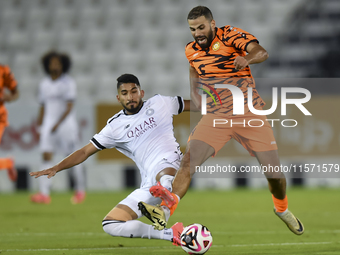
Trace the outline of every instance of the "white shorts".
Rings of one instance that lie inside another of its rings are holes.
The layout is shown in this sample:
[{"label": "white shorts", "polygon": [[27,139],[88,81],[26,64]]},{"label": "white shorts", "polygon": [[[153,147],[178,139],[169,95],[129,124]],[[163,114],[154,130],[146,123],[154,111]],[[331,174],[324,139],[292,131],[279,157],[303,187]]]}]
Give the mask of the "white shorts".
[{"label": "white shorts", "polygon": [[157,184],[156,179],[157,174],[161,171],[166,168],[173,168],[177,170],[179,169],[181,160],[182,160],[182,156],[181,152],[179,153],[175,153],[169,154],[167,158],[163,158],[161,161],[156,163],[149,167],[149,169],[140,171],[141,173],[142,178],[141,183],[141,188],[145,187],[149,187],[153,186]]},{"label": "white shorts", "polygon": [[48,126],[42,126],[41,130],[40,139],[40,150],[43,152],[54,152],[59,151],[67,155],[78,149],[79,145],[79,136],[78,127],[76,123],[68,122],[67,123],[61,124],[57,130],[53,133],[51,133],[51,126],[47,127]]},{"label": "white shorts", "polygon": [[130,208],[137,214],[138,218],[142,217],[141,211],[138,208],[138,203],[141,201],[151,205],[156,205],[161,203],[163,201],[159,198],[156,198],[151,195],[149,191],[149,187],[144,187],[135,190],[123,200],[119,203],[127,206]]},{"label": "white shorts", "polygon": [[156,177],[159,172],[166,168],[173,168],[177,170],[179,169],[181,156],[180,154],[179,156],[171,161],[167,160],[166,159],[155,166],[154,170],[150,176],[149,176],[147,185],[142,186],[138,189],[135,190],[123,200],[119,203],[127,206],[130,208],[137,214],[138,218],[142,217],[141,211],[138,208],[138,203],[141,202],[141,201],[151,205],[156,205],[161,203],[163,201],[159,198],[156,198],[151,195],[149,191],[150,187],[155,185],[157,184]]}]

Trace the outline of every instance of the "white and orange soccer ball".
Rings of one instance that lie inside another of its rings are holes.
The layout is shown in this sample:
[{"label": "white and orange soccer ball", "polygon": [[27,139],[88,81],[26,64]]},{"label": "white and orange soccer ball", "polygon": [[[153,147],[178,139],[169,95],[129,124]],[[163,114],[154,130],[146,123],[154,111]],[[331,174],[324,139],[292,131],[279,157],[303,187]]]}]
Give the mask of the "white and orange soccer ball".
[{"label": "white and orange soccer ball", "polygon": [[211,234],[207,227],[197,223],[185,227],[181,234],[180,238],[181,240],[181,246],[186,253],[191,254],[203,254],[207,252],[210,248],[212,244],[213,239]]}]

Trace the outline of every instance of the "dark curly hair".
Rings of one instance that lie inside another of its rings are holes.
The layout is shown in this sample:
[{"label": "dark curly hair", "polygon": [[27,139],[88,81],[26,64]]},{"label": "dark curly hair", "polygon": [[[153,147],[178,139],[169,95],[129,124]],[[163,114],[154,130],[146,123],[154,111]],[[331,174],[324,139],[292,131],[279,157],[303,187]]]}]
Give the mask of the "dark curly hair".
[{"label": "dark curly hair", "polygon": [[49,73],[49,65],[51,58],[53,58],[55,57],[59,59],[61,63],[62,67],[62,71],[63,73],[67,73],[70,71],[72,64],[70,57],[66,54],[65,53],[61,53],[54,51],[49,51],[51,52],[47,52],[41,59],[41,62],[43,66],[44,70],[48,75]]}]

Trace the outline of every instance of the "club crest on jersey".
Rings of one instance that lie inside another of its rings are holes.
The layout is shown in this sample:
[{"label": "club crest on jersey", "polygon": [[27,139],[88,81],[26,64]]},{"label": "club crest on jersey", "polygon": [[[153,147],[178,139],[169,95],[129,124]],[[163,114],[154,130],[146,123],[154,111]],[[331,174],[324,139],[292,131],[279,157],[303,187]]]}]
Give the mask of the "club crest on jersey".
[{"label": "club crest on jersey", "polygon": [[150,116],[154,114],[154,109],[151,108],[147,110],[146,113],[147,116]]},{"label": "club crest on jersey", "polygon": [[215,42],[212,47],[212,50],[216,51],[220,49],[220,43],[219,42]]}]

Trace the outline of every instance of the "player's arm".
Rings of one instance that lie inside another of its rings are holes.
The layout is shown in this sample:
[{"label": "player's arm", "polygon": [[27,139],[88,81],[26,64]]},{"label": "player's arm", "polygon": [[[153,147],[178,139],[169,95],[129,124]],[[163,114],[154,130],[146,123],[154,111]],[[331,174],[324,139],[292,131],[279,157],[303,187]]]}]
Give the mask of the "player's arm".
[{"label": "player's arm", "polygon": [[4,93],[2,98],[0,98],[0,101],[5,102],[9,102],[17,100],[19,96],[19,92],[17,88],[18,87],[13,88],[15,89],[9,90],[9,93]]},{"label": "player's arm", "polygon": [[37,121],[37,125],[40,127],[42,125],[45,108],[43,103],[40,107],[39,112],[38,118]]},{"label": "player's arm", "polygon": [[89,157],[99,151],[92,143],[88,143],[87,145],[71,154],[56,165],[51,168],[45,170],[34,172],[29,172],[30,176],[35,176],[35,178],[45,175],[49,178],[53,177],[56,173],[65,169],[68,169],[73,167],[83,162]]},{"label": "player's arm", "polygon": [[199,93],[198,92],[199,82],[198,84],[199,78],[199,76],[197,72],[194,67],[190,66],[189,69],[190,88],[190,92],[191,100],[196,109],[200,109],[201,105],[201,97]]},{"label": "player's arm", "polygon": [[255,64],[260,63],[266,60],[269,56],[268,52],[260,45],[256,42],[252,42],[247,46],[246,50],[248,53],[245,57],[240,56],[236,57],[234,62],[235,68],[235,69],[240,70],[251,64]]},{"label": "player's arm", "polygon": [[183,111],[200,111],[200,109],[196,107],[192,100],[184,100],[184,107]]},{"label": "player's arm", "polygon": [[71,111],[73,107],[74,103],[73,105],[73,102],[68,102],[67,105],[65,112],[63,114],[55,125],[52,130],[52,132],[55,132],[59,126],[65,119]]}]

